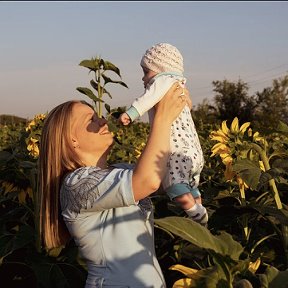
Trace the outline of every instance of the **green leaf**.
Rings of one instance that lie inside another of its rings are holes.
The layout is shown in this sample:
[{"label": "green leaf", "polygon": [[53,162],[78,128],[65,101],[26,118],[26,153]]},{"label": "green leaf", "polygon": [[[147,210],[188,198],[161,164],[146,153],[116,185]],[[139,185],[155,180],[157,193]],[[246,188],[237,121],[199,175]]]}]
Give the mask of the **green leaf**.
[{"label": "green leaf", "polygon": [[272,216],[278,220],[282,225],[288,225],[288,211],[284,209],[279,209],[269,206],[262,206],[254,205],[250,207],[252,207],[260,213],[265,216]]},{"label": "green leaf", "polygon": [[[100,84],[99,90],[101,91],[98,91],[98,84],[93,80],[91,80],[90,83],[93,88],[98,92],[98,95],[102,95],[102,97],[105,93],[106,94],[112,99],[112,97],[110,93],[102,86]],[[104,102],[103,100],[102,102]]]},{"label": "green leaf", "polygon": [[251,189],[256,190],[259,182],[262,171],[256,163],[248,159],[245,159],[241,160],[236,160],[235,164],[233,165],[233,169],[243,180]]},{"label": "green leaf", "polygon": [[258,191],[264,186],[269,183],[267,182],[272,179],[277,179],[278,182],[282,182],[284,183],[286,182],[281,181],[281,177],[279,176],[287,174],[288,172],[287,168],[284,165],[283,168],[274,168],[270,169],[265,172],[262,172],[262,173],[259,180],[259,185],[258,183],[257,189]]},{"label": "green leaf", "polygon": [[272,163],[272,167],[277,168],[282,168],[286,170],[287,172],[288,166],[288,160],[286,159],[278,159],[276,160]]},{"label": "green leaf", "polygon": [[288,125],[281,121],[279,121],[279,124],[277,128],[277,131],[283,133],[284,135],[288,135]]},{"label": "green leaf", "polygon": [[267,171],[268,172],[263,172],[260,177],[259,180],[259,182],[256,189],[258,191],[267,184],[268,184],[269,180],[273,179],[272,175]]},{"label": "green leaf", "polygon": [[110,105],[109,105],[106,103],[105,102],[104,106],[107,112],[110,113],[111,112]]},{"label": "green leaf", "polygon": [[57,258],[59,256],[63,249],[63,246],[59,246],[61,247],[56,247],[51,249],[46,253],[51,257]]},{"label": "green leaf", "polygon": [[33,242],[34,238],[34,231],[30,226],[26,225],[21,225],[19,230],[13,242],[13,250],[16,250],[26,246],[28,244]]},{"label": "green leaf", "polygon": [[38,256],[40,258],[37,258],[36,262],[32,262],[31,265],[37,279],[38,284],[39,282],[39,287],[48,288],[50,288],[51,287],[49,281],[49,279],[51,267],[52,264],[47,262],[47,263],[44,262],[46,259],[45,260]]},{"label": "green leaf", "polygon": [[57,264],[51,263],[46,262],[48,263],[43,262],[45,263],[40,263],[37,265],[32,265],[38,281],[41,285],[42,288],[42,286],[46,288],[52,287],[59,288],[66,287],[70,287],[68,280],[60,269]]},{"label": "green leaf", "polygon": [[93,58],[90,60],[84,60],[80,62],[79,66],[81,66],[89,69],[93,71],[96,71],[100,69],[100,59],[97,58],[93,59]]},{"label": "green leaf", "polygon": [[[260,276],[259,278],[262,285],[261,286],[261,287],[278,288],[287,288],[288,278],[288,270],[284,271],[280,271],[276,268],[272,266],[268,266],[264,274],[258,275]],[[264,287],[263,285],[264,283]]]},{"label": "green leaf", "polygon": [[34,231],[30,226],[26,225],[21,225],[19,231],[15,234],[10,234],[2,235],[0,238],[0,257],[4,257],[12,253],[12,252],[24,247],[28,244],[34,241]]},{"label": "green leaf", "polygon": [[0,165],[4,165],[5,164],[13,158],[13,155],[10,153],[6,151],[0,151]]},{"label": "green leaf", "polygon": [[69,264],[70,263],[58,263],[58,267],[60,268],[66,279],[69,283],[69,287],[83,287],[85,286],[86,278],[86,274],[80,270],[77,266]]},{"label": "green leaf", "polygon": [[199,247],[209,250],[211,250],[222,255],[227,255],[233,259],[238,260],[240,255],[243,251],[243,248],[238,242],[234,241],[231,235],[223,231],[220,235],[215,236],[206,228],[192,220],[187,218],[173,216],[159,219],[155,219],[155,223],[171,232],[188,241]]},{"label": "green leaf", "polygon": [[[195,281],[191,284],[194,286],[188,286],[191,287],[195,287],[216,288],[214,287],[228,288],[230,287],[226,279],[226,275],[225,275],[223,270],[220,265],[217,264],[213,266],[208,268],[199,270],[199,271],[194,274],[193,274],[189,277]],[[188,287],[186,286],[175,286],[178,287]]]},{"label": "green leaf", "polygon": [[89,88],[81,87],[77,87],[76,90],[83,94],[87,96],[91,99],[96,102],[104,102],[104,101],[96,96]]},{"label": "green leaf", "polygon": [[121,76],[119,68],[115,66],[115,65],[108,61],[103,61],[103,67],[104,65],[103,69],[105,70],[109,70],[115,72],[121,79]]},{"label": "green leaf", "polygon": [[127,88],[129,87],[122,81],[115,81],[103,74],[102,75],[103,78],[105,82],[104,86],[105,85],[108,83],[114,83],[119,84]]},{"label": "green leaf", "polygon": [[19,167],[25,168],[32,169],[37,167],[37,164],[35,162],[27,161],[22,161],[19,163]]},{"label": "green leaf", "polygon": [[111,100],[112,98],[112,97],[110,93],[104,88],[103,89],[103,95],[106,94],[108,95]]},{"label": "green leaf", "polygon": [[105,89],[104,88],[104,93],[102,94],[107,94],[110,98],[111,99],[112,99],[112,95]]},{"label": "green leaf", "polygon": [[2,258],[11,253],[13,245],[13,241],[12,243],[13,238],[13,234],[7,234],[5,235],[1,235],[0,238],[0,258],[2,263]]},{"label": "green leaf", "polygon": [[114,118],[118,119],[122,113],[123,112],[116,111],[114,112],[111,113],[111,114]]},{"label": "green leaf", "polygon": [[98,92],[98,83],[96,82],[92,79],[90,81],[91,86]]},{"label": "green leaf", "polygon": [[50,274],[50,282],[52,287],[60,287],[58,288],[65,287],[69,287],[69,283],[61,269],[60,269],[58,265],[54,265],[51,267]]},{"label": "green leaf", "polygon": [[23,259],[17,259],[16,261],[10,262],[5,262],[2,264],[0,266],[1,287],[5,287],[9,288],[16,287],[36,287],[36,278],[33,269],[26,264]]}]

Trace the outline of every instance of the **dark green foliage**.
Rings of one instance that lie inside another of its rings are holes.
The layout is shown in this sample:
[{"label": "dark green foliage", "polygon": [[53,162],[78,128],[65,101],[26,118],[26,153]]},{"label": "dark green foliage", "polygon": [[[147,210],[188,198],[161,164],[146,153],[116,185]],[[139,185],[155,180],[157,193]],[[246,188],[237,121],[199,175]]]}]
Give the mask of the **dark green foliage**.
[{"label": "dark green foliage", "polygon": [[4,115],[0,115],[0,126],[5,125],[23,124],[25,124],[27,123],[27,119],[22,118],[14,115],[6,115],[2,114]]}]

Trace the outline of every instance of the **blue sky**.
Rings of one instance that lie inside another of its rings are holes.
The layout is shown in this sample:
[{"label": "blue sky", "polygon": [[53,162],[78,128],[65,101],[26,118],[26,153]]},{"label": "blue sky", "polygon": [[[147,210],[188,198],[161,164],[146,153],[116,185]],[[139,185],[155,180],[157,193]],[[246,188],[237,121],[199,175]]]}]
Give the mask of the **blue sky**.
[{"label": "blue sky", "polygon": [[[159,42],[167,42],[177,47],[183,55],[185,72],[194,106],[201,102],[206,98],[211,100],[214,96],[212,81],[221,80],[238,81],[239,78],[248,83],[250,94],[270,86],[273,79],[286,75],[288,71],[288,1],[274,2],[198,2],[190,1],[178,2],[136,1],[110,2],[106,1],[84,2],[22,2],[0,1],[0,114],[11,114],[29,118],[39,113],[45,113],[61,102],[72,99],[86,99],[85,96],[76,91],[76,87],[90,87],[89,81],[92,75],[88,75],[88,70],[78,65],[82,60],[98,56],[115,64],[121,70],[122,80],[129,86],[129,90],[121,86],[108,84],[106,87],[114,99],[104,98],[112,107],[127,106],[143,92],[142,72],[139,62],[146,49]],[[116,74],[110,78],[120,80]]]}]

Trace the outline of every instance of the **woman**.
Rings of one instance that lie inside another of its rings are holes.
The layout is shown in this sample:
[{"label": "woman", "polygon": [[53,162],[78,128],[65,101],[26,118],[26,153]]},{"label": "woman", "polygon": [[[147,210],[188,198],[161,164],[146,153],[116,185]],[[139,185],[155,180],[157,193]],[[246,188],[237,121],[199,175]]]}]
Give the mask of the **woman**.
[{"label": "woman", "polygon": [[180,113],[189,99],[188,91],[181,97],[182,91],[176,82],[156,106],[155,119],[151,127],[149,138],[140,158],[133,168],[128,165],[120,164],[107,167],[107,156],[113,144],[113,135],[109,131],[106,120],[98,117],[92,108],[86,103],[79,101],[69,101],[59,105],[51,111],[45,121],[42,131],[39,162],[40,196],[40,233],[45,247],[50,248],[57,247],[66,243],[71,235],[87,265],[88,275],[85,288],[100,287],[143,287],[159,288],[165,287],[165,281],[155,254],[153,227],[153,214],[151,202],[147,197],[158,189],[167,169],[166,164],[170,149],[169,144],[170,128],[173,121]]}]

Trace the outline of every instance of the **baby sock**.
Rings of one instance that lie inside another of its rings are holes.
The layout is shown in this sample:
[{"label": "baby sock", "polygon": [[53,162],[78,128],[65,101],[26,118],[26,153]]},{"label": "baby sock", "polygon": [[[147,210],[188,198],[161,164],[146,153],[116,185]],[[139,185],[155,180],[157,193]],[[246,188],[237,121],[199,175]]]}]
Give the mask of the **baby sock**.
[{"label": "baby sock", "polygon": [[190,218],[196,222],[197,222],[205,227],[208,221],[208,214],[206,208],[201,204],[195,203],[195,205],[191,208],[185,211],[189,217]]}]

